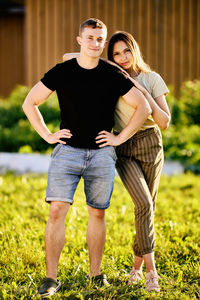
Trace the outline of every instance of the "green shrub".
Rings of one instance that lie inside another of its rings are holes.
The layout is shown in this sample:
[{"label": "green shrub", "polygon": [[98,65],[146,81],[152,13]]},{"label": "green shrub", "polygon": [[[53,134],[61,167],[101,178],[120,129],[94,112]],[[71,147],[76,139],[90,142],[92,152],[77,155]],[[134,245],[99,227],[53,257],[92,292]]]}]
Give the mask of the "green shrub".
[{"label": "green shrub", "polygon": [[[18,86],[9,96],[6,100],[0,100],[0,113],[1,117],[0,122],[0,151],[13,152],[22,152],[24,146],[29,145],[29,150],[43,152],[49,151],[52,147],[43,140],[35,131],[31,126],[27,118],[22,109],[22,104],[30,89],[24,86]],[[54,93],[48,100],[40,106],[40,110],[49,129],[55,132],[59,129],[59,108],[57,98]],[[27,153],[27,147],[25,151]]]},{"label": "green shrub", "polygon": [[181,161],[181,162],[185,164],[186,162],[195,163],[199,161],[200,161],[199,137],[200,130],[199,126],[195,125],[190,126],[189,129],[187,127],[183,127],[178,130],[177,129],[175,125],[171,125],[164,133],[163,131],[164,148],[166,157],[172,159],[177,159]]},{"label": "green shrub", "polygon": [[188,126],[195,124],[200,125],[200,81],[188,81],[183,84],[183,86],[181,90],[179,102],[183,102],[183,106],[185,117],[186,115],[185,121],[186,121],[185,125],[190,125]]},{"label": "green shrub", "polygon": [[[178,100],[174,95],[173,88],[170,86],[170,92],[167,97],[167,101],[171,111],[172,119],[170,127],[167,130],[163,131],[163,139],[165,154],[165,158],[173,160],[179,160],[184,165],[186,170],[189,169],[198,173],[200,169],[200,137],[200,123],[199,119],[200,113],[200,81],[188,82],[183,83]],[[30,124],[22,109],[22,104],[30,89],[24,86],[18,86],[10,95],[6,100],[0,100],[0,151],[15,152],[45,152],[49,153],[52,148],[52,146],[46,143],[35,131],[30,125]],[[49,100],[40,106],[40,110],[49,129],[53,132],[57,131],[59,128],[60,117],[58,101],[55,93],[53,93]]]},{"label": "green shrub", "polygon": [[180,95],[178,99],[174,96],[173,89],[174,88],[170,87],[170,92],[168,96],[167,97],[167,101],[171,111],[172,121],[171,119],[171,124],[175,125],[178,127],[187,126],[185,125],[190,126],[196,124],[196,125],[200,125],[200,117],[199,119],[200,113],[200,81],[196,80],[194,81],[188,81],[183,83],[181,88],[180,91]]},{"label": "green shrub", "polygon": [[8,98],[4,100],[0,100],[0,114],[1,118],[0,119],[0,123],[1,129],[8,128],[12,128],[14,124],[18,124],[16,123],[21,119],[27,120],[25,119],[27,119],[21,107],[24,100],[29,91],[28,87],[22,86],[18,86],[9,96]]},{"label": "green shrub", "polygon": [[172,86],[170,89],[170,93],[167,96],[167,102],[169,106],[171,113],[171,125],[179,126],[180,124],[184,124],[186,120],[185,121],[185,116],[184,112],[183,103],[177,99],[174,95]]},{"label": "green shrub", "polygon": [[167,101],[171,111],[172,118],[170,127],[165,131],[163,131],[163,139],[164,143],[165,157],[169,159],[181,161],[184,166],[185,166],[185,170],[190,170],[196,173],[200,173],[200,116],[200,81],[188,81],[183,84],[180,93],[179,99],[176,99],[172,91],[167,97]]}]

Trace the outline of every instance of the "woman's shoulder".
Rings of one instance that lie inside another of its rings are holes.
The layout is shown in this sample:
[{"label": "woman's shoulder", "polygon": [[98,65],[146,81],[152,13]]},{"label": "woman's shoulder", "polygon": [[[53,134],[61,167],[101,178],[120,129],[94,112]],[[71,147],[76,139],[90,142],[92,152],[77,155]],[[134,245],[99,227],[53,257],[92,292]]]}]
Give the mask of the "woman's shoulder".
[{"label": "woman's shoulder", "polygon": [[169,91],[162,77],[157,72],[153,71],[150,72],[144,74],[146,75],[143,75],[147,77],[142,77],[145,79],[143,79],[148,85],[149,86],[151,95],[155,98],[160,95],[168,93]]},{"label": "woman's shoulder", "polygon": [[160,76],[157,72],[153,71],[149,71],[151,72],[142,72],[138,75],[140,76],[147,79],[148,80],[153,80],[159,78],[160,78]]},{"label": "woman's shoulder", "polygon": [[162,84],[164,83],[162,82],[164,82],[162,77],[157,72],[153,71],[146,73],[142,72],[143,80],[144,81],[149,84],[151,88],[152,88],[157,85]]}]

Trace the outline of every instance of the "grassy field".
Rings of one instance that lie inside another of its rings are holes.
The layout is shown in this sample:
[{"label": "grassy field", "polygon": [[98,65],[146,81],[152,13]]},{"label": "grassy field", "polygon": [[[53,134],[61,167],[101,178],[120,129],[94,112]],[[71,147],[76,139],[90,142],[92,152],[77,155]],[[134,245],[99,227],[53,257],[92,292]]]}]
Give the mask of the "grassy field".
[{"label": "grassy field", "polygon": [[[87,225],[87,210],[83,193],[83,182],[81,182],[75,196],[75,202],[66,220],[66,244],[61,256],[59,267],[59,278],[63,284],[62,290],[51,299],[182,299],[200,299],[200,207],[199,203],[200,187],[200,177],[190,174],[168,177],[162,176],[157,202],[155,222],[156,236],[156,263],[160,277],[161,291],[158,295],[153,293],[147,295],[144,282],[134,287],[127,286],[127,276],[131,270],[133,256],[132,247],[134,233],[134,207],[119,178],[116,178],[115,187],[112,198],[111,205],[106,214],[107,228],[107,237],[102,264],[102,270],[107,276],[109,281],[112,285],[108,288],[95,289],[86,282],[85,276],[88,272],[88,253],[85,236]],[[46,175],[31,175],[15,176],[8,174],[0,178],[0,299],[40,299],[36,294],[37,288],[45,274],[44,239],[45,226],[48,216],[48,206],[44,201],[46,182]]]}]

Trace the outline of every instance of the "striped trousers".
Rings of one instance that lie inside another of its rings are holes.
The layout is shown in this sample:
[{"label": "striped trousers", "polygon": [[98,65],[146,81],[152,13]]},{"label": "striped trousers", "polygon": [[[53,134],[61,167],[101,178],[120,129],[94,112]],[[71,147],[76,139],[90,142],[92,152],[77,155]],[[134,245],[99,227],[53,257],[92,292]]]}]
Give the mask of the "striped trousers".
[{"label": "striped trousers", "polygon": [[134,244],[134,255],[141,257],[145,254],[150,253],[154,251],[155,241],[154,220],[155,202],[158,190],[159,183],[164,160],[162,138],[160,131],[158,127],[154,127],[146,130],[137,132],[132,138],[116,148],[117,159],[116,168],[123,183],[130,195],[135,205],[135,224],[136,234]]}]

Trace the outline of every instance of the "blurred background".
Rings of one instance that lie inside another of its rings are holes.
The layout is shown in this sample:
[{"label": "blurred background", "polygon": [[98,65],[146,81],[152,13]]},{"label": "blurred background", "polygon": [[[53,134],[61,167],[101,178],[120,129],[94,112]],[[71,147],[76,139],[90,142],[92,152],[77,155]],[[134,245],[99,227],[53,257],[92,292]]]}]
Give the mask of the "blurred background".
[{"label": "blurred background", "polygon": [[[125,30],[131,33],[138,42],[145,61],[163,77],[170,90],[167,100],[172,116],[171,124],[168,129],[162,132],[165,157],[165,163],[161,179],[155,217],[156,240],[156,263],[161,279],[161,291],[159,295],[147,295],[141,284],[133,288],[127,285],[127,276],[132,264],[132,238],[135,234],[134,227],[133,207],[130,197],[117,176],[115,180],[115,186],[109,211],[106,215],[107,236],[102,266],[112,285],[105,289],[93,289],[85,283],[85,276],[88,272],[88,255],[84,233],[87,227],[87,209],[83,195],[83,182],[82,180],[75,195],[75,202],[67,220],[67,242],[60,260],[59,278],[64,284],[59,299],[182,299],[186,300],[200,299],[200,209],[199,201],[200,189],[200,28],[200,0],[23,0],[0,0],[0,250],[0,299],[38,299],[36,289],[44,275],[45,265],[43,238],[45,225],[48,217],[48,205],[44,202],[49,156],[53,146],[49,145],[33,130],[22,109],[22,104],[31,87],[38,81],[49,68],[62,61],[62,57],[65,52],[79,51],[76,41],[80,23],[90,17],[96,17],[104,21],[108,28],[108,39],[115,30]],[[59,129],[59,109],[56,95],[55,93],[39,108],[49,129],[53,132]],[[170,172],[165,173],[165,165],[170,166]],[[106,57],[106,48],[103,55]]]},{"label": "blurred background", "polygon": [[[165,153],[166,158],[179,160],[186,165],[196,165],[200,163],[199,139],[200,93],[200,0],[25,0],[0,0],[0,98],[0,130],[0,151],[16,152],[21,151],[48,151],[48,145],[37,136],[30,127],[21,109],[21,104],[29,90],[43,75],[46,71],[57,63],[62,61],[62,57],[65,52],[73,52],[79,50],[76,40],[80,23],[90,17],[96,17],[102,20],[108,27],[108,39],[115,30],[124,30],[130,32],[138,42],[145,61],[157,72],[163,77],[170,89],[170,93],[167,98],[172,114],[172,120],[170,128],[163,133]],[[56,100],[40,108],[50,129],[56,129],[60,124],[55,120],[59,116]],[[106,48],[102,56],[106,57]]]},{"label": "blurred background", "polygon": [[124,30],[130,32],[138,42],[146,62],[155,70],[162,75],[167,84],[172,84],[177,92],[183,81],[200,78],[200,0],[194,0],[26,0],[0,0],[0,7],[0,95],[7,96],[17,83],[31,86],[39,80],[44,72],[61,60],[64,53],[78,51],[78,46],[76,40],[80,23],[90,17],[96,17],[102,20],[108,27],[108,38],[115,30]]}]

